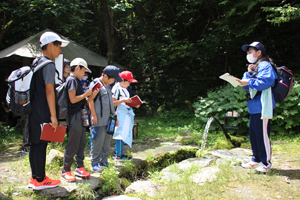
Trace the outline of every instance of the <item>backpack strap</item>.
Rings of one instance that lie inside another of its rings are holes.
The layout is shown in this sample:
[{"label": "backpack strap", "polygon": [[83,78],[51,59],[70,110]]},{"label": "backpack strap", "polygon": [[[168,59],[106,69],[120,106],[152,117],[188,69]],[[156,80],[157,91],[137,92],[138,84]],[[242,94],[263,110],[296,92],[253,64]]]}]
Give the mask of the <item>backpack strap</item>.
[{"label": "backpack strap", "polygon": [[[95,98],[94,99],[94,103],[98,97],[99,97],[101,112],[101,117],[103,117],[103,109],[102,98],[100,94],[100,89],[99,91]],[[104,85],[100,79],[99,80],[102,85],[103,87]],[[94,80],[93,82],[95,82]]]},{"label": "backpack strap", "polygon": [[[41,57],[36,58],[31,65],[31,69],[33,73],[34,73],[40,69],[41,69],[45,66],[50,63],[52,63],[54,62],[48,59],[43,62],[39,63],[39,62],[42,58],[44,56],[39,56]],[[30,92],[30,101],[32,101],[33,97],[33,92]],[[33,88],[31,87],[34,83],[34,79],[32,79],[30,85],[31,85],[30,88]],[[37,102],[36,100],[34,104],[32,104],[32,107],[34,107],[34,106]],[[42,96],[41,95],[40,93],[37,99],[38,99]]]}]

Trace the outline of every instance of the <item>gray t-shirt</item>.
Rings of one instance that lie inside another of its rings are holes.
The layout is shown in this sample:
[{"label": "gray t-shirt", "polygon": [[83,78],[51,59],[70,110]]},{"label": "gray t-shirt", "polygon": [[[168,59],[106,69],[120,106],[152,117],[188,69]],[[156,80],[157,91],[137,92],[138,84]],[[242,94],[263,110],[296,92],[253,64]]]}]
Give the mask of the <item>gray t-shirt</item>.
[{"label": "gray t-shirt", "polygon": [[[112,96],[111,87],[107,86],[104,86],[103,83],[101,83],[99,78],[97,78],[91,83],[89,89],[92,89],[94,85],[93,83],[97,81],[99,81],[103,86],[104,87],[100,88],[98,95],[95,97],[94,102],[95,111],[97,116],[97,125],[94,125],[92,121],[92,127],[106,126],[108,122],[109,116],[112,112],[113,115],[114,111],[114,107],[113,105]],[[102,101],[102,118],[101,115],[101,105],[99,97]]]}]

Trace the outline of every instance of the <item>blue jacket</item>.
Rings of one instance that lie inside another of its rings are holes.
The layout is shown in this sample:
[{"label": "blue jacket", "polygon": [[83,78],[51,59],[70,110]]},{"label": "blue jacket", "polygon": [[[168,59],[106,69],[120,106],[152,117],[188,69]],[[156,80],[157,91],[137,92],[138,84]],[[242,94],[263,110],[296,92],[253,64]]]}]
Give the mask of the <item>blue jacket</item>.
[{"label": "blue jacket", "polygon": [[[269,88],[269,87],[273,87],[275,83],[275,79],[279,78],[278,77],[270,63],[266,61],[263,61],[258,64],[258,71],[256,77],[257,78],[251,78],[251,76],[247,73],[249,72],[245,72],[242,79],[249,79],[248,84],[248,86],[244,86],[243,88],[247,91],[249,91],[249,87],[258,91],[262,91]],[[249,100],[247,104],[248,108],[248,112],[251,114],[256,114],[261,113],[262,109],[262,107],[260,99],[261,95],[256,95],[253,99]],[[273,94],[272,93],[273,108],[274,110],[276,106]]]}]

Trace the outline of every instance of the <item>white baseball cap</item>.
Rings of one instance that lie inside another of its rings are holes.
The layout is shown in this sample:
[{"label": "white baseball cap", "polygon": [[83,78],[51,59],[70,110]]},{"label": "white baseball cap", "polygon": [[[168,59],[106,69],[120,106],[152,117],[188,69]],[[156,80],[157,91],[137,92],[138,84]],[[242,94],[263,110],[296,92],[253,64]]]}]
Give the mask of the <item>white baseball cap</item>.
[{"label": "white baseball cap", "polygon": [[70,64],[70,67],[75,66],[79,66],[77,65],[85,67],[87,72],[92,73],[92,72],[88,67],[87,63],[84,59],[80,58],[76,58],[72,60]]},{"label": "white baseball cap", "polygon": [[40,46],[43,47],[45,45],[55,41],[58,41],[62,43],[61,47],[64,47],[68,45],[69,41],[61,39],[61,37],[57,34],[56,33],[47,31],[48,32],[43,33],[40,38]]}]

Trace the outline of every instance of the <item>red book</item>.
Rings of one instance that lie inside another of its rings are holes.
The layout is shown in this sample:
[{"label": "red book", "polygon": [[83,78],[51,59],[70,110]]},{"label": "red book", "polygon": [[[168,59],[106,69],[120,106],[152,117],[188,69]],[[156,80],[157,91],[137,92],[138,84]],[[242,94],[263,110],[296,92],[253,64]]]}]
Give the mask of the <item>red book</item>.
[{"label": "red book", "polygon": [[49,124],[44,124],[40,139],[43,140],[48,141],[59,142],[63,143],[66,131],[66,128],[67,127],[58,125],[56,131],[57,132],[54,132],[54,128]]},{"label": "red book", "polygon": [[97,89],[99,89],[104,86],[101,84],[99,84],[101,83],[97,81],[97,83],[93,86],[92,90],[93,92]]},{"label": "red book", "polygon": [[146,103],[140,99],[139,96],[136,95],[131,98],[132,100],[132,102],[131,103],[127,103],[125,104],[132,108],[133,107],[140,105],[144,103]]}]

